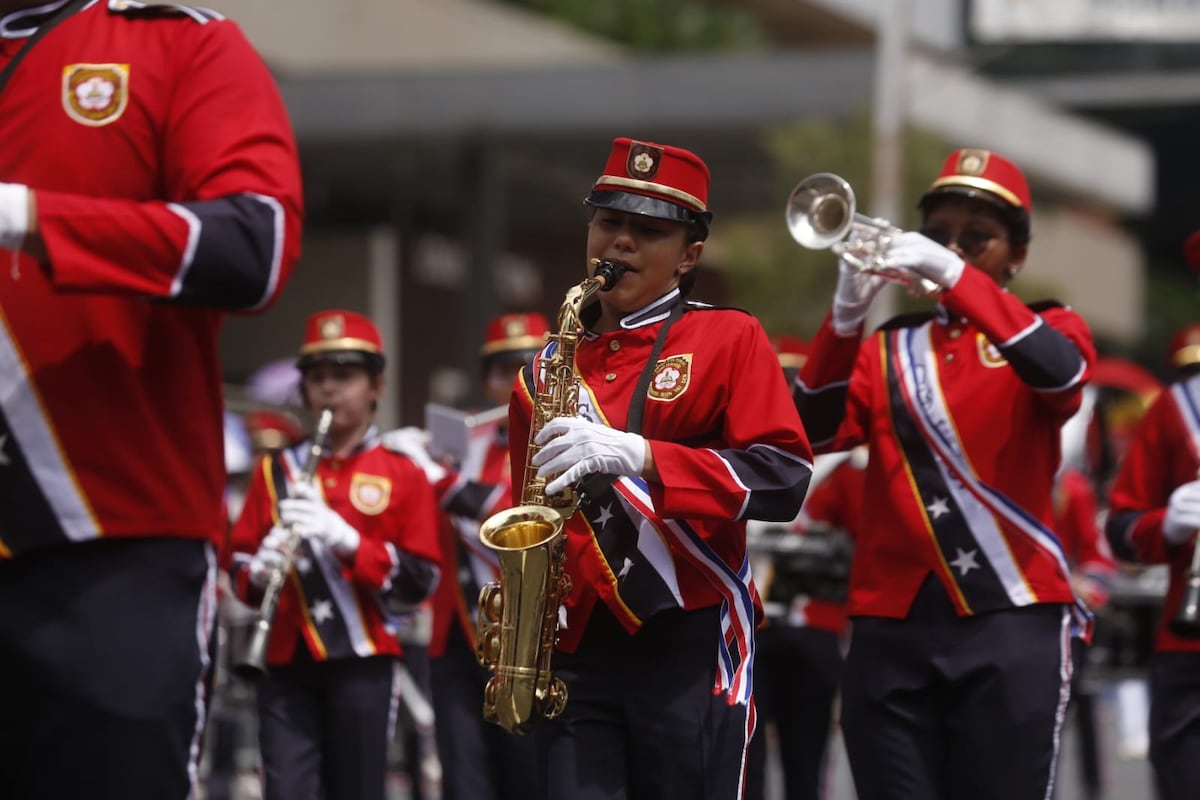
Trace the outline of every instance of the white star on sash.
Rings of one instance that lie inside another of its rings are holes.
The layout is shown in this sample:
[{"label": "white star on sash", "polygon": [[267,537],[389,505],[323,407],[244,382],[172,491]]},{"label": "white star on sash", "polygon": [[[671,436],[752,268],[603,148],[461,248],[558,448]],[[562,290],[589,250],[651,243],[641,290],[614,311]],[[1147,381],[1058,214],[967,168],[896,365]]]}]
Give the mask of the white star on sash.
[{"label": "white star on sash", "polygon": [[0,435],[0,466],[6,466],[10,464],[10,461],[7,455],[3,452],[7,442],[8,434]]},{"label": "white star on sash", "polygon": [[977,550],[973,549],[964,552],[961,548],[956,548],[957,554],[957,558],[949,563],[960,570],[960,576],[964,577],[973,569],[980,569],[981,567],[976,561],[976,556]]},{"label": "white star on sash", "polygon": [[599,517],[593,522],[602,529],[613,516],[611,512],[611,504],[601,507]]},{"label": "white star on sash", "polygon": [[318,625],[332,619],[334,615],[331,603],[327,600],[320,600],[313,605],[310,609],[310,615],[314,623]]},{"label": "white star on sash", "polygon": [[622,568],[617,576],[620,578],[624,578],[634,565],[634,562],[628,558],[625,558]]},{"label": "white star on sash", "polygon": [[926,507],[934,520],[936,520],[945,515],[951,512],[948,503],[948,498],[936,497],[931,504]]}]

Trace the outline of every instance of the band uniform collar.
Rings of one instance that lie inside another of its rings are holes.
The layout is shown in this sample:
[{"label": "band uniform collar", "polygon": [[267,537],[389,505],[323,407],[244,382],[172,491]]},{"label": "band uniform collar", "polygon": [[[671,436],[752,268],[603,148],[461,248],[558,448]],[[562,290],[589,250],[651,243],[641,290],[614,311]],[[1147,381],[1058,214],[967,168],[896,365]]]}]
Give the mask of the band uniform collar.
[{"label": "band uniform collar", "polygon": [[621,329],[630,330],[662,321],[669,315],[673,308],[683,300],[680,290],[676,287],[641,309],[626,316],[620,320]]},{"label": "band uniform collar", "polygon": [[11,39],[26,38],[35,33],[39,26],[52,17],[71,0],[54,0],[51,2],[17,10],[6,15],[0,19],[0,38]]}]

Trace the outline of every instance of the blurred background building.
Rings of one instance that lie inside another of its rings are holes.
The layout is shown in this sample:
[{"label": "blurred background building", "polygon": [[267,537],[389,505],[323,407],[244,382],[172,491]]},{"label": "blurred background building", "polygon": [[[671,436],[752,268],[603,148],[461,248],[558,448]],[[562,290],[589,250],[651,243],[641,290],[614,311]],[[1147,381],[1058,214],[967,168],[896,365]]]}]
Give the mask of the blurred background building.
[{"label": "blurred background building", "polygon": [[[350,0],[217,0],[207,3],[238,21],[277,75],[301,145],[308,216],[304,251],[293,282],[277,307],[257,317],[231,319],[222,335],[227,381],[236,386],[260,365],[294,352],[306,314],[321,306],[367,311],[381,323],[389,353],[389,405],[379,410],[382,425],[420,423],[424,402],[477,403],[477,350],[488,317],[509,310],[555,311],[566,288],[581,279],[585,216],[581,201],[601,168],[612,137],[624,135],[688,146],[706,159],[713,171],[712,204],[716,219],[697,293],[700,299],[748,307],[773,331],[811,335],[828,305],[836,275],[832,255],[801,250],[785,233],[781,210],[792,185],[810,172],[836,171],[855,185],[861,210],[909,227],[915,222],[915,202],[951,148],[970,145],[1000,151],[1025,168],[1034,189],[1034,247],[1017,291],[1029,300],[1053,295],[1081,309],[1109,350],[1157,357],[1168,331],[1194,317],[1198,288],[1178,257],[1183,240],[1197,226],[1191,189],[1200,168],[1188,145],[1199,112],[1200,4],[1179,2],[872,0]],[[896,108],[898,130],[881,130],[881,109]],[[887,152],[894,181],[879,180]]]}]

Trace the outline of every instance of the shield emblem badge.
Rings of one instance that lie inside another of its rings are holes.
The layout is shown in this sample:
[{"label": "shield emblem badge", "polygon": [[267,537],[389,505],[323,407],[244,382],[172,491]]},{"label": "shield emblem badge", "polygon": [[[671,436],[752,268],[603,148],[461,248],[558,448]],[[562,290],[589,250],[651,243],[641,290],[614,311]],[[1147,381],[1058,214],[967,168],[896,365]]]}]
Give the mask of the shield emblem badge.
[{"label": "shield emblem badge", "polygon": [[649,398],[656,400],[669,402],[675,400],[686,391],[690,382],[690,374],[692,362],[692,353],[678,355],[674,355],[657,362],[647,393]]},{"label": "shield emblem badge", "polygon": [[392,488],[391,480],[386,477],[357,473],[352,476],[349,497],[352,505],[362,513],[373,516],[381,513],[388,507]]},{"label": "shield emblem badge", "polygon": [[982,365],[989,368],[996,368],[1006,366],[1008,362],[995,345],[991,343],[983,333],[977,333],[976,337],[978,350],[979,359]]},{"label": "shield emblem badge", "polygon": [[127,107],[130,68],[128,64],[96,64],[81,63],[64,66],[62,85],[63,105],[67,115],[80,124],[95,127],[108,125],[120,118]]}]

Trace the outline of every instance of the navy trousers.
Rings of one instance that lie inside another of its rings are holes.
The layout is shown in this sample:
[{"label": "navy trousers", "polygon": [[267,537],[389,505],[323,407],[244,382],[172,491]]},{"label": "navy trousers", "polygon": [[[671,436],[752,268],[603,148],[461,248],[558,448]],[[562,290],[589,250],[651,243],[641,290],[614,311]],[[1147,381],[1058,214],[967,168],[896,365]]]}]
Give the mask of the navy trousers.
[{"label": "navy trousers", "polygon": [[1067,611],[1062,605],[1039,605],[959,618],[940,584],[930,576],[920,592],[906,620],[855,616],[842,685],[842,728],[859,800],[1044,800],[1054,782],[1062,720],[1068,703],[1072,668]]},{"label": "navy trousers", "polygon": [[739,800],[742,796],[748,738],[746,706],[729,704],[723,695],[713,695],[720,633],[718,610],[667,611],[650,618],[636,636],[630,636],[603,605],[598,603],[576,654],[556,653],[551,667],[569,688],[565,713],[537,727],[539,759],[546,771],[546,800]]},{"label": "navy trousers", "polygon": [[257,685],[260,745],[264,776],[264,800],[384,800],[388,748],[394,723],[396,696],[394,685],[396,660],[391,655],[314,662],[302,642],[297,648],[297,657],[289,666],[271,667],[268,676]]},{"label": "navy trousers", "polygon": [[439,756],[443,767],[443,800],[523,800],[540,796],[540,773],[536,761],[535,738],[530,735],[514,735],[483,719],[483,690],[490,673],[478,664],[473,650],[458,626],[453,626],[444,655],[430,661]]},{"label": "navy trousers", "polygon": [[822,794],[826,756],[831,730],[833,710],[841,667],[837,634],[815,628],[773,624],[758,631],[755,670],[755,704],[758,714],[758,725],[750,746],[746,800],[764,800],[767,723],[773,724],[778,741],[780,763],[783,771],[785,800],[819,800]]},{"label": "navy trousers", "polygon": [[1200,653],[1158,652],[1152,657],[1150,667],[1151,704],[1149,725],[1150,741],[1150,758],[1154,771],[1159,800],[1195,800],[1200,797]]},{"label": "navy trousers", "polygon": [[205,542],[170,539],[110,539],[59,547],[0,562],[0,722],[0,795],[11,800],[184,800],[189,796],[201,750],[215,637],[216,563],[211,547]]}]

